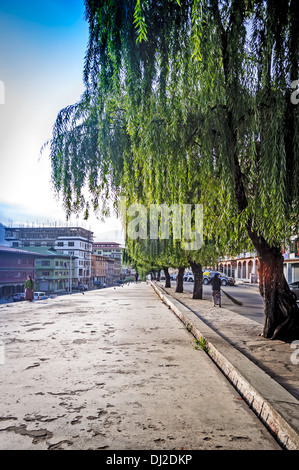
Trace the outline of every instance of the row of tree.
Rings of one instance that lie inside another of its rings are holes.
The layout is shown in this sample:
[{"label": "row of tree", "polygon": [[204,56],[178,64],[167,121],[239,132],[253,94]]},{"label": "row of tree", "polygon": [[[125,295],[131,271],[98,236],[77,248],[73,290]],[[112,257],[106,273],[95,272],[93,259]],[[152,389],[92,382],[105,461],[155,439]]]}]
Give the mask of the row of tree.
[{"label": "row of tree", "polygon": [[181,241],[173,240],[171,236],[169,239],[165,240],[156,239],[134,240],[127,238],[126,248],[123,252],[123,262],[126,264],[131,264],[144,278],[147,274],[151,274],[152,278],[156,280],[160,280],[160,274],[163,269],[165,276],[165,288],[171,287],[171,282],[169,268],[176,268],[177,272],[175,292],[183,292],[183,278],[185,273],[185,269],[191,267],[194,276],[193,295],[193,299],[202,299],[203,291],[203,267],[206,266],[214,265],[218,258],[215,248],[215,244],[211,241],[210,244],[206,241],[200,250],[187,250],[181,246]]},{"label": "row of tree", "polygon": [[[265,320],[263,334],[269,338],[291,338],[298,334],[299,326],[298,308],[283,274],[282,249],[299,230],[299,139],[298,135],[299,109],[291,100],[291,83],[299,77],[299,30],[297,26],[299,2],[294,0],[86,0],[86,19],[89,24],[89,40],[84,69],[85,91],[79,102],[62,110],[57,117],[51,142],[52,177],[56,191],[62,194],[67,214],[85,209],[86,217],[91,209],[107,214],[110,200],[118,207],[120,197],[125,196],[127,207],[140,202],[147,208],[152,204],[204,204],[203,247],[199,250],[186,252],[174,237],[154,243],[150,240],[127,240],[129,256],[143,265],[154,263],[167,267],[171,265],[182,267],[195,263],[197,267],[205,263],[207,254],[235,253],[246,245],[255,249],[259,258],[260,292],[264,299]],[[89,198],[83,192],[87,184]]]}]

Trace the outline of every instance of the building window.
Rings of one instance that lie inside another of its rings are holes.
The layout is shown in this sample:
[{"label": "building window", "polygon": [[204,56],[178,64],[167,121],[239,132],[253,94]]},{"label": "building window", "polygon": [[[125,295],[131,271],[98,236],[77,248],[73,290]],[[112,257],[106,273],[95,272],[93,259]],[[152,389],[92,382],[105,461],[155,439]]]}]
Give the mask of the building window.
[{"label": "building window", "polygon": [[64,242],[59,242],[58,241],[57,246],[61,246],[59,247],[64,246]]},{"label": "building window", "polygon": [[74,246],[74,242],[68,242],[68,246],[72,246],[73,247]]},{"label": "building window", "polygon": [[50,261],[47,260],[43,260],[42,262],[42,266],[50,266]]}]

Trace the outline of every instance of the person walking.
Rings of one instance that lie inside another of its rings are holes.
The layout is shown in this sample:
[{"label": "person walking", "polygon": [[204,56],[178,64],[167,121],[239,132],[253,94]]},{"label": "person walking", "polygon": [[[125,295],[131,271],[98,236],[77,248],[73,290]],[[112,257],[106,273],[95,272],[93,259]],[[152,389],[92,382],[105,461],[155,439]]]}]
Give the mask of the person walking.
[{"label": "person walking", "polygon": [[25,300],[27,300],[32,301],[34,297],[34,283],[30,275],[28,275],[25,284]]},{"label": "person walking", "polygon": [[212,279],[211,281],[212,291],[212,297],[214,304],[215,307],[218,303],[219,307],[221,307],[221,280],[219,276],[219,273],[216,273]]}]

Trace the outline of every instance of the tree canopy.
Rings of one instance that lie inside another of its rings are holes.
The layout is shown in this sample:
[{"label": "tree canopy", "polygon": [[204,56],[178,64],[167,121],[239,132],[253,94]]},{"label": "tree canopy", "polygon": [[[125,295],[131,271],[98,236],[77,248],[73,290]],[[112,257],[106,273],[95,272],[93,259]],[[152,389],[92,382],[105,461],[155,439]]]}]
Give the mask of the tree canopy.
[{"label": "tree canopy", "polygon": [[[260,288],[265,300],[265,336],[277,337],[298,329],[298,308],[292,299],[283,275],[281,249],[299,229],[299,192],[298,125],[299,109],[291,101],[291,82],[298,78],[299,56],[298,1],[294,0],[100,0],[86,0],[86,18],[89,24],[89,39],[84,68],[85,92],[78,103],[61,111],[54,126],[51,153],[54,187],[62,192],[67,213],[85,209],[87,217],[90,208],[106,210],[109,197],[116,203],[123,194],[129,203],[140,202],[144,204],[203,203],[205,236],[214,237],[219,246],[235,250],[248,239],[257,251],[260,261]],[[89,199],[83,194],[87,184]]]}]

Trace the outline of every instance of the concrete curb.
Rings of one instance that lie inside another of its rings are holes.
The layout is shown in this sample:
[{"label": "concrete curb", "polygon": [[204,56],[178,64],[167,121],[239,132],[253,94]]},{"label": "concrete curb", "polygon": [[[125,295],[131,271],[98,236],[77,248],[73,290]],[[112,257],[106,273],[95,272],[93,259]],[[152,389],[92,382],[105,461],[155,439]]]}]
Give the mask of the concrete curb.
[{"label": "concrete curb", "polygon": [[299,450],[299,401],[245,356],[224,339],[186,307],[165,292],[163,288],[150,281],[150,284],[161,299],[180,319],[197,340],[204,339],[208,354],[222,372],[233,385],[243,398],[274,436],[283,449],[290,450]]}]

